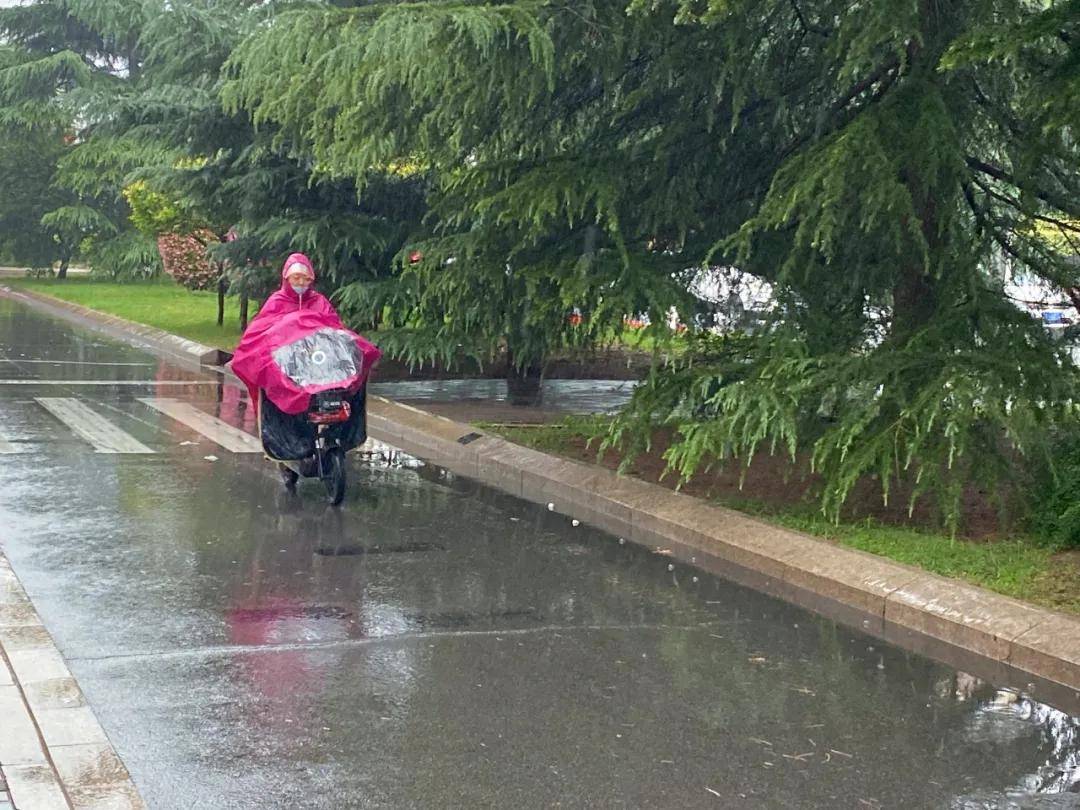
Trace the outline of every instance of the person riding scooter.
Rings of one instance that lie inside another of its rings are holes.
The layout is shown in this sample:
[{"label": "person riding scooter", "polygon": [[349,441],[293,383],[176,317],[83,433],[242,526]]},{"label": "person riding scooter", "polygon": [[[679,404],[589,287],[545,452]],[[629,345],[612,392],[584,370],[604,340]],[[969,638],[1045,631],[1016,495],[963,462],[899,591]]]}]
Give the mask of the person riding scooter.
[{"label": "person riding scooter", "polygon": [[230,365],[247,387],[252,401],[257,407],[260,434],[267,457],[280,463],[282,480],[291,491],[300,476],[322,478],[333,503],[338,504],[344,496],[344,453],[366,440],[366,383],[381,354],[377,347],[345,327],[329,300],[311,287],[316,277],[311,261],[301,253],[290,254],[282,269],[282,287],[268,298],[245,332]]}]

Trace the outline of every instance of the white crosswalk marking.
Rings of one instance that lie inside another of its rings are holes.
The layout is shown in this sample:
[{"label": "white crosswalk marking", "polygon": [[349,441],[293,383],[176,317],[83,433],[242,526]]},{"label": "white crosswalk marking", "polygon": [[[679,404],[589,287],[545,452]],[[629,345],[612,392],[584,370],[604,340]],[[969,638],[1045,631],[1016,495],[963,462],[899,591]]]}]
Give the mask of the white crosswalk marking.
[{"label": "white crosswalk marking", "polygon": [[0,434],[0,454],[15,454],[20,452],[11,442],[7,440]]},{"label": "white crosswalk marking", "polygon": [[97,453],[124,454],[151,454],[155,452],[144,445],[108,421],[79,400],[72,398],[36,398],[37,402],[47,409],[70,429],[92,445]]},{"label": "white crosswalk marking", "polygon": [[227,450],[236,453],[263,453],[260,441],[254,436],[202,411],[188,403],[170,398],[140,398],[139,401],[160,412],[167,415],[199,433]]}]

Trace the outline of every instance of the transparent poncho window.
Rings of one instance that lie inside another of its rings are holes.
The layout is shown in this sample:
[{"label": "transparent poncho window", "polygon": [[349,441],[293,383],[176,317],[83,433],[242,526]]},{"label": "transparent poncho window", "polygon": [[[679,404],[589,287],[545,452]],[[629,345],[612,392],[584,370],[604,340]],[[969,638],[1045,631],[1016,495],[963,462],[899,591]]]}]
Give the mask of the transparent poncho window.
[{"label": "transparent poncho window", "polygon": [[329,386],[339,383],[346,383],[363,372],[363,355],[349,332],[327,328],[315,332],[302,339],[280,347],[273,352],[274,361],[284,374],[301,387],[318,386]]}]

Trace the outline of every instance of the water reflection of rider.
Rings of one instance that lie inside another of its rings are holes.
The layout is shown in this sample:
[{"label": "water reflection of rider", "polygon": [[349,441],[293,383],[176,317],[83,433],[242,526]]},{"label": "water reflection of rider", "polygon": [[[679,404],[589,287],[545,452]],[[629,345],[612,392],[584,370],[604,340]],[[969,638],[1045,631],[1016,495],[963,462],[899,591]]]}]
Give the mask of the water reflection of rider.
[{"label": "water reflection of rider", "polygon": [[[311,696],[331,681],[328,670],[340,663],[340,658],[322,649],[326,644],[364,638],[366,634],[360,604],[336,560],[314,552],[341,544],[345,530],[341,511],[328,508],[321,514],[300,508],[294,499],[283,498],[264,539],[255,548],[242,577],[237,578],[224,616],[230,643],[252,649],[235,657],[238,675],[265,707],[265,701],[296,701]],[[259,722],[274,725],[274,717],[263,717]],[[297,536],[305,536],[305,543],[292,542]],[[304,715],[304,706],[297,706],[297,714]]]}]

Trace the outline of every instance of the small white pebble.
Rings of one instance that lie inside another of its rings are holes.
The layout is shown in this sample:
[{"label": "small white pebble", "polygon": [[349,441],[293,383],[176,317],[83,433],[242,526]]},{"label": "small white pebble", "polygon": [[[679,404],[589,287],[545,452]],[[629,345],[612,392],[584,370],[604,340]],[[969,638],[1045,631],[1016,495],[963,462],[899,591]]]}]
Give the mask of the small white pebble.
[{"label": "small white pebble", "polygon": [[669,564],[666,569],[670,572],[675,570],[675,568],[674,564]]},{"label": "small white pebble", "polygon": [[555,507],[555,504],[551,502],[550,501],[547,505],[547,509],[550,511],[554,511]]},{"label": "small white pebble", "polygon": [[572,526],[576,527],[580,526],[580,521],[576,519],[572,519]]},{"label": "small white pebble", "polygon": [[625,545],[626,541],[624,538],[619,538],[619,541],[618,541],[620,545]]},{"label": "small white pebble", "polygon": [[699,582],[699,577],[695,576],[692,577],[692,582],[695,583]]},{"label": "small white pebble", "polygon": [[219,459],[217,457],[213,455],[209,455],[204,457],[204,460],[215,462]]}]

